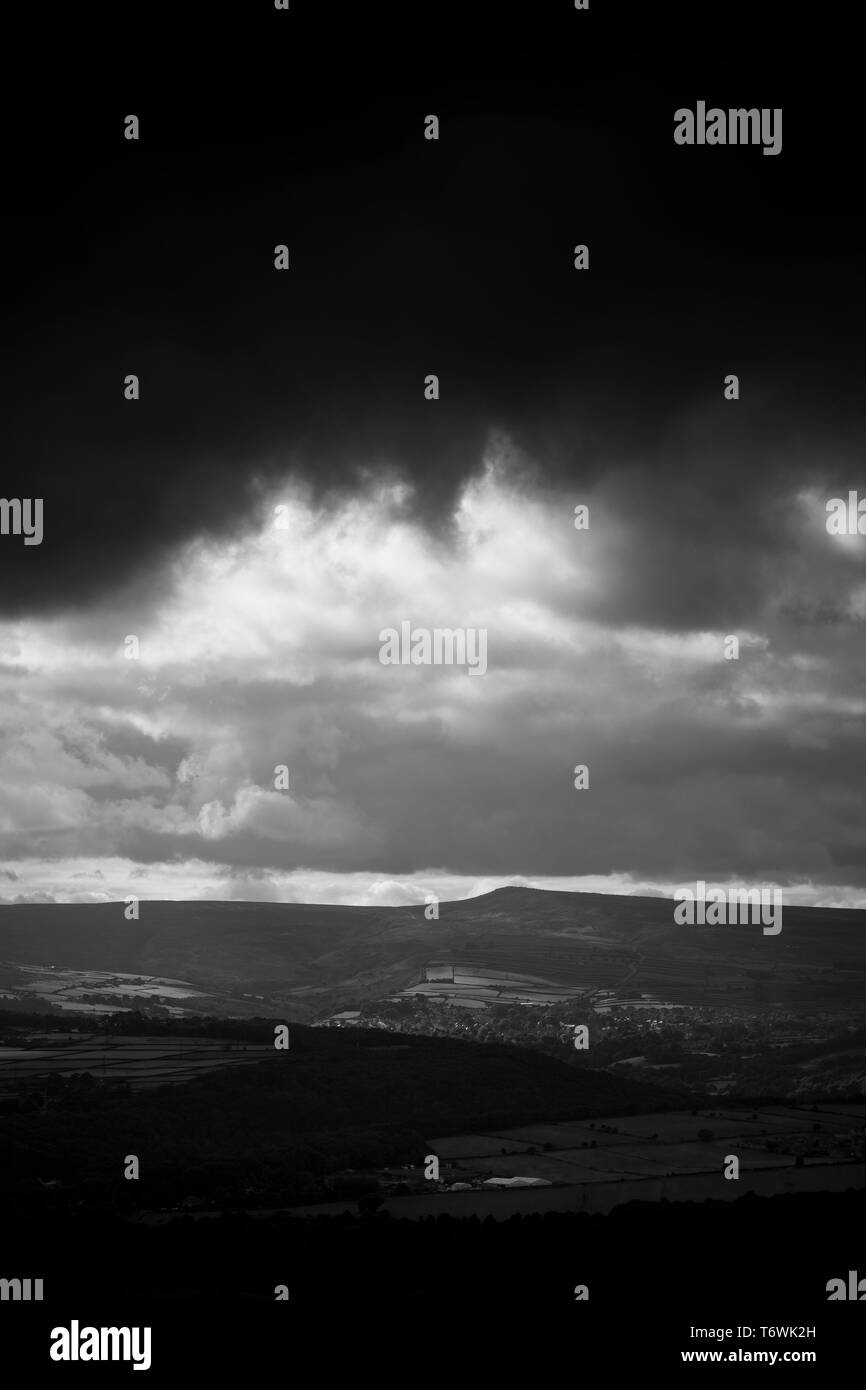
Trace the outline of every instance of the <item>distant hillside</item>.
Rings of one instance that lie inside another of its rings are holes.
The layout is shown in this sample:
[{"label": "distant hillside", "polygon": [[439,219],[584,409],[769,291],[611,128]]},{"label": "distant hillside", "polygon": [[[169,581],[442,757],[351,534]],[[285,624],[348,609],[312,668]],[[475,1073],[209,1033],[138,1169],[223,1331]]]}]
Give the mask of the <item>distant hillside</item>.
[{"label": "distant hillside", "polygon": [[441,903],[439,921],[426,921],[423,907],[383,908],[231,902],[141,902],[139,922],[125,921],[122,904],[0,906],[0,984],[15,982],[16,966],[33,965],[123,972],[177,978],[215,995],[259,994],[271,1005],[290,1005],[293,1016],[314,1020],[348,1002],[380,998],[420,981],[427,962],[453,960],[483,969],[510,971],[577,988],[645,991],[672,1002],[734,1004],[755,1000],[807,1006],[856,1002],[866,997],[866,911],[786,907],[780,936],[764,936],[759,926],[687,927],[673,922],[673,903],[661,898],[543,891],[515,886],[467,900]]}]

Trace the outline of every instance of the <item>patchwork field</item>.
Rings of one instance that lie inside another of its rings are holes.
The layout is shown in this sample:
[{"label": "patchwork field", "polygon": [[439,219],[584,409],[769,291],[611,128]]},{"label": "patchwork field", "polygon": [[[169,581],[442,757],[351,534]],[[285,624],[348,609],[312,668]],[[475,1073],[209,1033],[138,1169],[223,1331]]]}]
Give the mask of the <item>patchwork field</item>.
[{"label": "patchwork field", "polygon": [[753,1111],[726,1107],[694,1113],[679,1111],[610,1118],[593,1122],[568,1122],[533,1125],[483,1134],[448,1136],[429,1141],[441,1159],[458,1160],[526,1148],[551,1144],[555,1152],[572,1150],[595,1141],[600,1151],[655,1153],[661,1145],[679,1150],[687,1158],[706,1141],[699,1138],[699,1132],[709,1130],[720,1141],[738,1140],[746,1147],[755,1147],[756,1140],[814,1133],[816,1124],[830,1133],[852,1127],[866,1132],[866,1105],[842,1103],[835,1105],[800,1107],[774,1106]]},{"label": "patchwork field", "polygon": [[[853,1130],[866,1142],[866,1106],[820,1108],[773,1107],[756,1111],[720,1110],[693,1114],[681,1112],[629,1116],[591,1123],[544,1124],[500,1131],[495,1134],[450,1136],[432,1140],[430,1145],[459,1181],[493,1175],[537,1177],[561,1184],[641,1177],[670,1177],[722,1172],[729,1153],[737,1155],[741,1172],[792,1167],[795,1162],[794,1152],[812,1141],[825,1152],[804,1156],[804,1163],[847,1163],[851,1148],[845,1137]],[[773,1153],[767,1146],[768,1141],[781,1151]]]},{"label": "patchwork field", "polygon": [[[193,1076],[218,1067],[245,1065],[273,1059],[275,1049],[268,1045],[230,1044],[214,1039],[107,1037],[99,1035],[34,1035],[29,1039],[38,1045],[30,1048],[0,1047],[0,1086],[38,1080],[53,1074],[64,1076],[89,1072],[94,1078],[124,1080],[136,1087],[186,1081]],[[39,1045],[47,1038],[57,1038],[57,1045]]]},{"label": "patchwork field", "polygon": [[[452,1135],[429,1140],[429,1146],[440,1158],[442,1184],[403,1195],[388,1190],[383,1207],[394,1216],[415,1219],[444,1214],[505,1219],[517,1213],[576,1210],[605,1212],[628,1201],[731,1200],[749,1191],[768,1196],[778,1192],[835,1191],[866,1187],[866,1105],[841,1103],[819,1107],[770,1106],[754,1111],[729,1107],[690,1113],[658,1113],[601,1120],[530,1125],[493,1132]],[[494,1191],[481,1186],[490,1177],[541,1178],[553,1186]],[[352,1200],[294,1209],[303,1212],[334,1215],[353,1206]],[[723,1172],[729,1154],[739,1159],[739,1178],[727,1181]],[[471,1184],[472,1190],[451,1191],[454,1183]]]},{"label": "patchwork field", "polygon": [[589,993],[586,988],[558,987],[552,982],[531,977],[492,971],[486,974],[475,971],[467,974],[455,969],[453,977],[446,979],[435,978],[413,985],[402,991],[395,998],[418,996],[447,1000],[449,1004],[481,1009],[498,1002],[522,1002],[540,1005],[555,1004],[584,997]]},{"label": "patchwork field", "polygon": [[130,972],[70,969],[61,967],[16,964],[0,960],[0,983],[5,987],[3,996],[29,1005],[34,1009],[44,1005],[72,1012],[100,1014],[130,1011],[143,1004],[160,1003],[171,1015],[182,1015],[193,1011],[190,1006],[197,1001],[203,1004],[209,997],[186,981],[165,977],[134,974]]}]

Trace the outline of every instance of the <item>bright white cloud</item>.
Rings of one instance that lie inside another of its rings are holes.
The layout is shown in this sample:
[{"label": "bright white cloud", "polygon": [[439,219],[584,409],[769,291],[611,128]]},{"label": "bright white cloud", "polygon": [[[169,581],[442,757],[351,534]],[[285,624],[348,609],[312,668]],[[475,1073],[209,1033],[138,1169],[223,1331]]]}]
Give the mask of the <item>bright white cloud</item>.
[{"label": "bright white cloud", "polygon": [[[69,892],[68,864],[135,866],[168,890],[173,876],[152,867],[174,856],[187,867],[176,885],[178,896],[233,894],[241,883],[266,895],[294,892],[296,872],[314,901],[401,899],[423,889],[423,863],[449,864],[458,897],[474,882],[497,886],[530,869],[540,882],[616,882],[619,869],[658,889],[682,863],[695,864],[695,878],[756,871],[760,843],[767,873],[797,863],[828,880],[834,864],[826,840],[847,835],[830,763],[808,802],[793,801],[794,751],[826,755],[863,720],[862,665],[850,660],[830,693],[831,638],[813,652],[779,614],[796,593],[793,565],[782,564],[740,637],[740,661],[724,661],[725,631],[663,629],[602,613],[606,596],[641,584],[641,522],[614,505],[622,484],[613,474],[580,498],[592,506],[589,532],[574,531],[572,496],[534,490],[509,463],[504,445],[459,497],[449,535],[428,527],[410,509],[407,488],[371,481],[367,493],[323,507],[290,485],[265,501],[257,523],[229,542],[196,541],[173,557],[172,580],[147,606],[133,589],[84,614],[0,625],[0,695],[6,716],[0,742],[0,854],[8,864],[41,863],[45,878],[25,891]],[[488,634],[488,675],[470,679],[463,669],[380,665],[378,633],[405,620],[429,628],[484,627]],[[593,788],[581,802],[571,786],[571,767],[589,762]],[[133,632],[140,640],[141,661],[125,660],[123,639]],[[274,767],[291,768],[291,793],[274,790]],[[760,807],[750,777],[766,774]],[[274,525],[276,506],[285,507],[287,530]],[[859,614],[863,584],[847,600]],[[227,878],[208,866],[216,854]],[[720,862],[701,862],[713,845]],[[326,891],[312,875],[330,873]]]}]

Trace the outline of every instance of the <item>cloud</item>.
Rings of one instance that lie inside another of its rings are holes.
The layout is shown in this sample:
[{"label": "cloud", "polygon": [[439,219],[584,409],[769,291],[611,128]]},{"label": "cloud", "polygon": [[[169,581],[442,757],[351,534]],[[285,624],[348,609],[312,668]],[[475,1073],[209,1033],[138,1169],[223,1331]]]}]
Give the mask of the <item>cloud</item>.
[{"label": "cloud", "polygon": [[[76,612],[0,623],[0,697],[8,714],[0,744],[0,854],[7,863],[122,860],[145,875],[162,862],[222,864],[231,881],[270,891],[289,874],[373,875],[390,886],[363,892],[397,898],[433,862],[465,881],[631,875],[648,884],[737,876],[857,887],[866,877],[856,831],[859,785],[854,771],[864,723],[861,567],[831,543],[818,513],[821,491],[796,482],[752,511],[750,544],[732,550],[728,526],[697,530],[698,494],[655,493],[628,467],[611,467],[578,497],[590,507],[589,531],[574,528],[575,491],[543,482],[514,441],[494,433],[481,465],[460,489],[447,527],[419,517],[408,484],[372,473],[363,492],[323,503],[291,477],[261,497],[255,518],[230,540],[197,539],[167,555],[165,581],[145,592],[134,585]],[[378,632],[406,621],[429,628],[485,628],[489,671],[479,679],[456,667],[383,666]],[[804,608],[805,596],[823,592],[837,604],[832,623]],[[590,789],[573,788],[575,765],[590,766]],[[140,660],[125,658],[124,637],[138,636]],[[211,869],[183,882],[211,892]],[[275,768],[290,769],[290,790],[275,789]],[[725,660],[725,642],[738,637],[739,660]]]},{"label": "cloud", "polygon": [[[739,622],[760,589],[755,565],[714,565],[723,532],[733,553],[754,539],[772,565],[772,508],[795,476],[814,483],[818,467],[856,486],[864,421],[856,305],[862,281],[860,244],[818,201],[804,209],[802,188],[846,188],[848,149],[805,120],[782,160],[685,160],[671,139],[671,114],[681,96],[655,74],[650,92],[611,95],[601,83],[575,82],[570,46],[558,42],[556,7],[520,38],[539,47],[517,82],[504,81],[491,26],[484,26],[480,52],[462,27],[463,76],[450,63],[455,31],[445,22],[427,36],[402,93],[382,52],[339,80],[311,66],[304,85],[219,113],[221,102],[163,92],[135,149],[122,149],[73,97],[63,104],[70,139],[88,152],[86,196],[55,136],[56,108],[31,111],[27,133],[40,154],[38,179],[24,141],[6,151],[6,217],[17,266],[4,303],[16,351],[3,374],[12,409],[0,418],[5,496],[45,499],[43,546],[0,545],[0,608],[7,617],[71,613],[134,589],[153,600],[167,592],[167,557],[193,540],[224,547],[244,537],[261,496],[287,475],[311,488],[316,506],[359,495],[368,471],[388,470],[411,486],[415,513],[433,529],[446,525],[494,427],[514,438],[554,487],[598,490],[599,508],[647,523],[621,526],[619,560],[637,559],[650,622],[661,606],[684,627],[713,601]],[[76,197],[76,218],[65,226],[66,268],[44,292],[58,198]],[[427,81],[442,95],[442,142],[425,142],[414,102]],[[668,499],[683,565],[702,582],[684,585],[667,564],[659,498]],[[625,564],[614,565],[603,598],[639,602]],[[857,129],[856,94],[835,93],[840,129]],[[292,270],[275,273],[271,252],[278,235],[291,239]],[[591,245],[591,272],[574,273],[572,243],[585,235]],[[736,407],[722,401],[721,380],[733,367],[743,383]],[[123,399],[126,371],[140,376],[141,400]],[[424,402],[423,380],[440,375],[441,400]],[[45,341],[58,368],[46,382]],[[287,189],[304,190],[287,218]]]}]

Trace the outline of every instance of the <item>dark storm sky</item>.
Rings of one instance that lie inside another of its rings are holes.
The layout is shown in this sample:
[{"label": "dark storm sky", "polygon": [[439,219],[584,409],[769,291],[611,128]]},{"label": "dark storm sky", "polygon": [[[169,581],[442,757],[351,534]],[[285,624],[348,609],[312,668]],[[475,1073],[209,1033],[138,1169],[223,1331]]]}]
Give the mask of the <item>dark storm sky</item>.
[{"label": "dark storm sky", "polygon": [[[7,344],[0,495],[44,498],[46,535],[38,548],[0,537],[0,676],[9,717],[0,752],[0,850],[10,870],[36,860],[45,892],[69,893],[69,874],[94,875],[101,857],[137,865],[201,861],[229,879],[300,871],[392,875],[636,875],[655,882],[719,875],[825,883],[847,902],[866,878],[859,831],[866,539],[827,537],[824,502],[864,482],[863,290],[852,96],[822,122],[806,89],[789,101],[774,74],[706,76],[698,63],[627,83],[610,53],[612,17],[566,12],[493,39],[444,30],[421,44],[405,19],[397,58],[369,32],[364,61],[352,66],[348,30],[338,71],[320,25],[294,8],[291,59],[244,86],[211,69],[186,85],[143,78],[47,107],[34,92],[23,139],[6,148]],[[403,620],[489,629],[489,676],[413,671],[411,685],[377,662],[379,628]],[[784,108],[783,149],[676,147],[672,113],[696,103]],[[280,499],[292,504],[291,551],[276,551],[269,511]],[[119,650],[126,633],[142,634],[143,659],[133,673]],[[292,765],[292,797],[274,802],[272,767]],[[592,789],[582,802],[568,775],[576,761],[591,764]],[[577,501],[591,505],[591,531],[575,533],[570,516]],[[726,634],[740,634],[740,662],[718,657]],[[140,115],[142,140],[122,140],[123,116]],[[125,373],[141,376],[142,400],[123,400]],[[273,270],[273,246],[290,245],[291,271]],[[589,244],[590,272],[574,271],[572,247]],[[739,374],[741,400],[722,399],[726,373]],[[440,141],[422,139],[426,114],[440,116]],[[428,372],[440,375],[441,400],[423,400]]]}]

